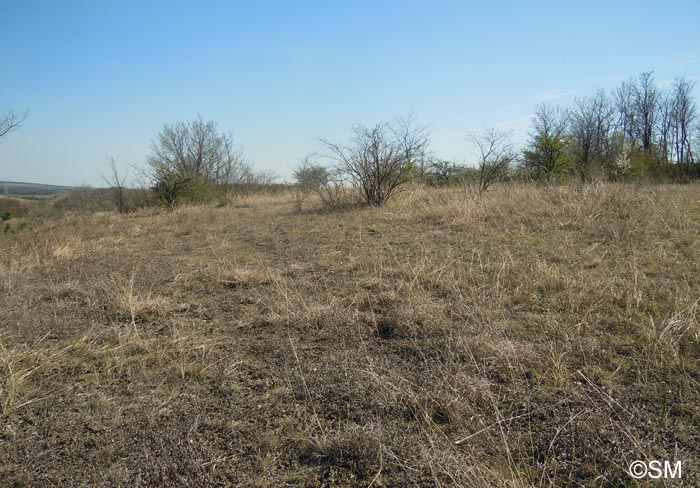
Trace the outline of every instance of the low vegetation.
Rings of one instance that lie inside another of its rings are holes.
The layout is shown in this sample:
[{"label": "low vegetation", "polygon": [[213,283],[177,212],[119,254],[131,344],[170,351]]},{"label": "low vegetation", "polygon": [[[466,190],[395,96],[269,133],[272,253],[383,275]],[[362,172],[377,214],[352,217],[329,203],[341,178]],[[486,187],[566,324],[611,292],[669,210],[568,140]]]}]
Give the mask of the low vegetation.
[{"label": "low vegetation", "polygon": [[0,196],[0,221],[7,221],[14,217],[22,217],[26,215],[32,202],[28,202],[20,198]]},{"label": "low vegetation", "polygon": [[170,212],[152,207],[128,213],[77,213],[38,222],[20,234],[0,234],[0,477],[4,486],[495,486],[636,486],[626,470],[633,459],[683,460],[683,478],[673,486],[699,486],[700,406],[700,188],[697,184],[648,186],[605,183],[542,186],[501,182],[484,192],[458,187],[432,188],[409,183],[385,205],[324,213],[318,197],[309,194],[299,207],[294,193],[237,196],[220,205],[183,205]]},{"label": "low vegetation", "polygon": [[[356,123],[347,142],[318,141],[322,149],[294,168],[294,184],[274,184],[274,174],[254,170],[215,121],[196,120],[165,125],[152,142],[138,189],[129,186],[128,172],[109,157],[104,189],[74,188],[4,182],[0,205],[0,478],[4,486],[439,486],[480,487],[637,486],[627,470],[633,460],[682,462],[682,477],[674,485],[699,486],[700,425],[700,209],[698,116],[691,82],[679,77],[664,91],[656,87],[651,73],[645,73],[613,90],[574,100],[572,107],[538,106],[527,146],[517,149],[508,133],[490,127],[468,136],[478,158],[467,166],[432,155],[428,131],[410,116],[370,126]],[[0,119],[0,139],[20,128],[27,116],[9,112]]]}]

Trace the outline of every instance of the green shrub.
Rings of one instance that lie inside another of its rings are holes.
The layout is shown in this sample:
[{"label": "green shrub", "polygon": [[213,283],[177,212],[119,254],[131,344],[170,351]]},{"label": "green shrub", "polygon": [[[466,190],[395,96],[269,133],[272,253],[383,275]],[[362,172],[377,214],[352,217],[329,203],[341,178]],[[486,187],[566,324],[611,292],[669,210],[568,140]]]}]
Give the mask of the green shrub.
[{"label": "green shrub", "polygon": [[651,151],[645,151],[641,149],[636,149],[630,152],[628,166],[625,173],[630,178],[638,181],[651,180],[655,181],[659,179],[661,175],[661,165],[657,156]]}]

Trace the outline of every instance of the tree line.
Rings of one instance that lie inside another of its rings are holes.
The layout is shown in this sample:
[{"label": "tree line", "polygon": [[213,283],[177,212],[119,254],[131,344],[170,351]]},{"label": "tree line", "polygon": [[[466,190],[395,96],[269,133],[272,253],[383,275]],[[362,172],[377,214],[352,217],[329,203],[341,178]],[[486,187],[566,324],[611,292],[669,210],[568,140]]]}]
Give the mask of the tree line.
[{"label": "tree line", "polygon": [[[418,124],[414,116],[400,117],[371,126],[354,124],[350,141],[340,143],[319,138],[321,150],[306,157],[294,170],[295,187],[303,194],[316,193],[327,207],[346,203],[351,193],[370,206],[381,206],[405,183],[416,180],[435,185],[473,182],[480,192],[499,182],[520,179],[549,182],[573,177],[585,182],[594,179],[620,180],[634,178],[685,180],[700,177],[700,126],[696,102],[692,95],[696,83],[679,77],[666,89],[659,88],[650,72],[645,72],[608,92],[600,89],[591,95],[575,99],[570,107],[540,104],[532,118],[532,132],[525,148],[517,149],[511,140],[511,133],[493,128],[466,135],[478,154],[473,164],[459,164],[437,158],[431,150],[427,128]],[[219,130],[217,122],[198,119],[165,125],[151,144],[144,175],[160,201],[171,206],[184,201],[206,201],[233,189],[270,186],[276,179],[274,173],[254,170],[233,143],[232,135]],[[120,174],[114,160],[109,160],[110,175],[104,179],[115,192],[120,211],[125,208],[123,204],[126,176]],[[27,117],[10,112],[0,120],[0,138],[19,128]]]},{"label": "tree line", "polygon": [[476,157],[472,164],[459,164],[434,157],[429,148],[429,139],[426,129],[417,125],[412,117],[395,119],[393,123],[367,127],[358,123],[348,144],[339,144],[321,140],[329,166],[309,156],[296,168],[294,176],[297,186],[307,192],[315,192],[328,207],[337,204],[347,184],[358,189],[368,205],[381,205],[404,183],[416,179],[435,185],[472,183],[481,193],[496,183],[514,179],[550,182],[555,180],[578,179],[584,182],[599,179],[614,181],[641,179],[681,181],[700,178],[700,126],[696,102],[692,95],[696,83],[679,77],[665,90],[658,87],[650,71],[621,84],[609,93],[599,90],[591,95],[575,99],[570,108],[541,103],[532,117],[532,130],[526,147],[517,150],[511,139],[513,133],[487,127],[480,133],[467,134],[467,140],[476,148]]},{"label": "tree line", "polygon": [[699,177],[700,135],[696,102],[692,96],[695,82],[678,77],[667,90],[662,90],[655,83],[652,72],[644,72],[637,78],[622,83],[609,93],[599,89],[592,95],[575,100],[571,107],[565,108],[549,105],[539,105],[533,120],[534,130],[528,146],[523,152],[522,169],[533,178],[546,179],[572,172],[585,182],[600,173],[611,179],[630,177]]}]

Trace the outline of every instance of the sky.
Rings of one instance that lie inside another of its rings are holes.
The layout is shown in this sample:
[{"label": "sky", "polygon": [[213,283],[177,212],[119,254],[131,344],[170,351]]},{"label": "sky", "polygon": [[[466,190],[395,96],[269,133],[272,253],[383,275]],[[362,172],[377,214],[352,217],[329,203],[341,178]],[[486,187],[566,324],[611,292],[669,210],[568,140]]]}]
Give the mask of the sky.
[{"label": "sky", "polygon": [[697,34],[700,6],[698,0],[634,1],[368,1],[220,1],[0,1],[0,116],[10,111],[30,113],[23,126],[0,141],[0,180],[66,185],[102,185],[108,156],[133,176],[131,165],[144,165],[151,141],[165,125],[198,117],[218,122],[257,170],[273,170],[284,180],[303,156],[320,149],[318,138],[341,142],[348,139],[353,123],[374,124],[411,111],[430,131],[433,150],[438,157],[461,163],[473,162],[474,150],[465,136],[489,126],[512,131],[515,144],[526,143],[530,117],[540,101],[565,105],[598,89],[607,89],[651,69],[661,88],[680,77],[700,82],[700,38]]}]

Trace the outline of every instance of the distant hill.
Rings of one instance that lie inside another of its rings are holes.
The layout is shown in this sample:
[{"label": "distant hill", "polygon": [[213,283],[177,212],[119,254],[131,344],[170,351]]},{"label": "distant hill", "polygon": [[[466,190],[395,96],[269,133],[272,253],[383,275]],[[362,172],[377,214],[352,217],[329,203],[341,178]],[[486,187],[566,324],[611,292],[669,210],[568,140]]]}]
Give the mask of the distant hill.
[{"label": "distant hill", "polygon": [[0,194],[9,195],[50,195],[70,192],[76,189],[74,187],[67,186],[49,185],[32,183],[22,182],[0,181]]}]

